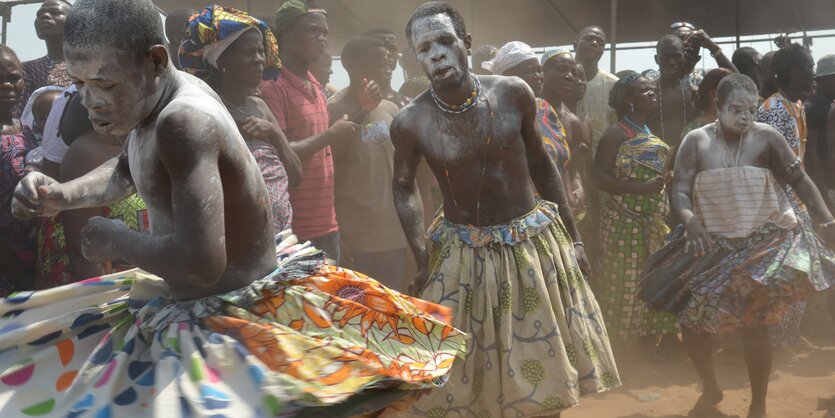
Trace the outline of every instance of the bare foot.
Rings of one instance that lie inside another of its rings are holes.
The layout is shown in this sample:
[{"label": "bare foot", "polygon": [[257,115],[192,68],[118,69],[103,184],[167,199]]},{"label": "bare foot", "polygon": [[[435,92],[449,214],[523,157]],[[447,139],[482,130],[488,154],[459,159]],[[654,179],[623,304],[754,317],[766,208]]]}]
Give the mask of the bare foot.
[{"label": "bare foot", "polygon": [[748,418],[765,418],[767,417],[766,413],[766,409],[764,405],[762,406],[756,406],[752,405],[749,407],[749,411],[747,417]]},{"label": "bare foot", "polygon": [[715,392],[706,392],[701,395],[694,406],[688,414],[689,417],[710,418],[725,418],[730,416],[724,413],[716,406],[723,399],[723,395],[721,391],[717,391]]}]

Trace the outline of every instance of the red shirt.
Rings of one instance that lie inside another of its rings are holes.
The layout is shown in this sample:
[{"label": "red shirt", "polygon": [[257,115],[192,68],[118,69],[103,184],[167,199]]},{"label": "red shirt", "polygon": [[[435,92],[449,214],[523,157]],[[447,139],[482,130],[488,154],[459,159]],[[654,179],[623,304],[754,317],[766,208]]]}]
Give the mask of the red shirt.
[{"label": "red shirt", "polygon": [[[261,96],[273,113],[283,131],[290,142],[302,140],[323,132],[329,127],[329,118],[326,99],[319,84],[311,74],[306,75],[312,88],[306,87],[304,81],[285,68],[275,81],[263,81],[259,87]],[[320,150],[307,159],[302,161],[303,179],[300,185],[289,189],[290,199],[294,214],[291,227],[300,240],[316,238],[338,231],[334,205],[334,171],[330,145]]]}]

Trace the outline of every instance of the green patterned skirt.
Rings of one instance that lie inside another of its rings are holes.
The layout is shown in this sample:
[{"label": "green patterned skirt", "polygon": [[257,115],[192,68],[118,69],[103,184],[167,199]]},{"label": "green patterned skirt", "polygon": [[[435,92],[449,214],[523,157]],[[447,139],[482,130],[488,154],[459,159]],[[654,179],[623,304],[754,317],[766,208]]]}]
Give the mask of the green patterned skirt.
[{"label": "green patterned skirt", "polygon": [[603,266],[602,283],[599,295],[602,304],[607,328],[612,335],[622,339],[662,334],[673,334],[678,332],[678,324],[675,316],[665,312],[652,311],[637,295],[645,262],[652,251],[662,246],[669,229],[665,223],[664,218],[666,211],[659,212],[657,216],[642,217],[636,215],[619,204],[617,198],[613,198],[608,203],[602,214],[601,236],[603,243]]},{"label": "green patterned skirt", "polygon": [[471,339],[465,361],[456,361],[446,386],[432,391],[412,407],[409,414],[398,416],[524,417],[548,415],[577,404],[581,394],[602,391],[619,386],[620,380],[597,302],[577,265],[572,244],[554,203],[542,201],[528,214],[506,224],[479,228],[451,223],[439,217],[428,231],[431,239],[430,278],[421,298],[452,308],[455,326],[469,335]]}]

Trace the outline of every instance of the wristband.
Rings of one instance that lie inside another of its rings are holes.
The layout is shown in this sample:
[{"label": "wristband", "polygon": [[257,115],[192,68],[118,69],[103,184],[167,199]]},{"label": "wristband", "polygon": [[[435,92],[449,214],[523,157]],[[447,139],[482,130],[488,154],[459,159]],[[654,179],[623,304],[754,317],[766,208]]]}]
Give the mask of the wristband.
[{"label": "wristband", "polygon": [[[573,245],[574,246],[584,247],[584,243],[580,241],[576,241],[578,242],[574,242]],[[832,222],[835,223],[835,221]]]}]

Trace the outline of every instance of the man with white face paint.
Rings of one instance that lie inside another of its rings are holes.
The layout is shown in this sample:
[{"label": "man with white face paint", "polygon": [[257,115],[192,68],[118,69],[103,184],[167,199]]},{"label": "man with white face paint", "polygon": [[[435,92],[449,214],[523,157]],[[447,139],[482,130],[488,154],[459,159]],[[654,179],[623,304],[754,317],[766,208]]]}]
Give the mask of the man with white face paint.
[{"label": "man with white face paint", "polygon": [[[446,386],[427,395],[409,410],[413,416],[440,416],[448,413],[463,416],[558,416],[562,409],[578,404],[582,393],[603,391],[621,384],[596,300],[583,276],[588,266],[558,171],[547,154],[538,130],[535,99],[530,87],[519,77],[474,76],[466,63],[471,41],[459,12],[446,3],[431,2],[421,5],[407,23],[406,36],[432,86],[399,112],[390,129],[395,148],[394,187],[395,204],[408,241],[418,261],[419,272],[410,292],[453,309],[455,327],[471,335],[466,360],[458,361]],[[438,181],[444,198],[443,212],[429,228],[427,245],[421,204],[414,180],[421,157],[425,158]],[[544,200],[536,200],[535,189]]]},{"label": "man with white face paint", "polygon": [[[649,258],[641,296],[653,307],[677,314],[682,327],[685,346],[703,385],[703,392],[692,412],[697,416],[718,416],[717,405],[723,397],[713,370],[711,342],[713,333],[738,329],[741,333],[752,393],[748,417],[765,417],[767,388],[771,367],[771,352],[768,326],[778,323],[792,305],[815,291],[827,289],[835,271],[835,220],[784,137],[772,127],[755,121],[757,109],[757,88],[751,79],[741,74],[732,74],[722,80],[717,89],[719,121],[692,131],[686,136],[677,157],[672,198],[673,207],[682,223],[666,246]],[[803,229],[778,180],[791,185],[817,224],[817,233]]]}]

